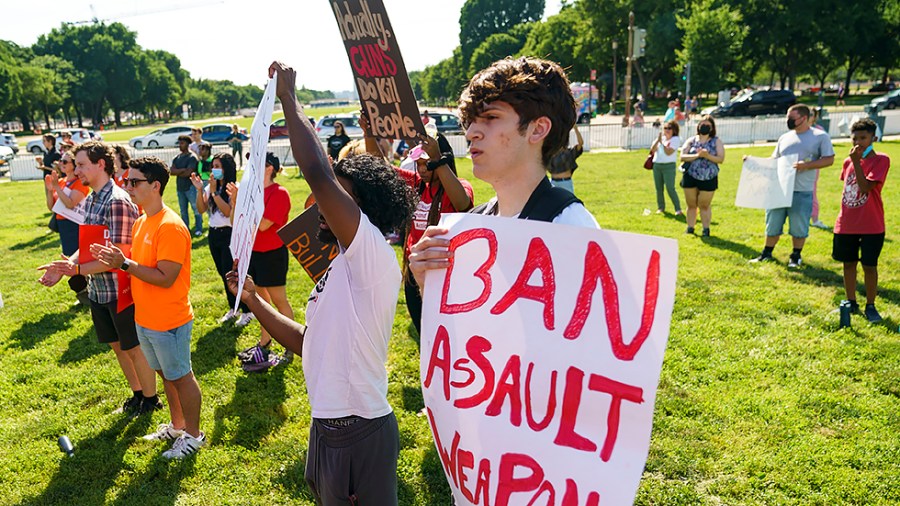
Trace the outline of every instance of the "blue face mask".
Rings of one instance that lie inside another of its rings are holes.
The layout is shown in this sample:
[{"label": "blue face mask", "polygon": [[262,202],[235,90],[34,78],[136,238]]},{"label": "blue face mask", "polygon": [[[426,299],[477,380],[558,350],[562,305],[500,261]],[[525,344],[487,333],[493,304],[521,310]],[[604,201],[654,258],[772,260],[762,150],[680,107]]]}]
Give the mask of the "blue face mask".
[{"label": "blue face mask", "polygon": [[870,153],[873,151],[874,147],[874,145],[871,145],[863,152],[862,157],[865,158]]},{"label": "blue face mask", "polygon": [[223,169],[221,169],[213,168],[211,172],[212,177],[218,180],[224,179],[223,178],[224,174],[223,173]]}]

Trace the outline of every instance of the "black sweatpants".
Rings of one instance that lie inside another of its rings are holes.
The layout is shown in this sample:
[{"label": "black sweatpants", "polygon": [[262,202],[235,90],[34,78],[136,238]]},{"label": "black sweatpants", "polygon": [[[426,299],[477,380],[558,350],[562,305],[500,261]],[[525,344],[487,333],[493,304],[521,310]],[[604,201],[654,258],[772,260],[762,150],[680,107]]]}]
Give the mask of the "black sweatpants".
[{"label": "black sweatpants", "polygon": [[397,505],[397,466],[399,454],[399,431],[394,412],[376,419],[359,419],[349,427],[334,428],[322,420],[314,418],[310,427],[309,446],[305,474],[305,479],[318,503],[324,506],[347,505],[366,506],[370,505],[387,506]]},{"label": "black sweatpants", "polygon": [[[231,239],[232,227],[210,227],[208,233],[208,242],[210,253],[214,261],[217,271],[222,279],[229,306],[229,309],[234,307],[235,301],[235,297],[229,290],[224,276],[233,268],[233,258],[229,247]],[[239,306],[239,310],[246,313],[250,311],[242,301]]]}]

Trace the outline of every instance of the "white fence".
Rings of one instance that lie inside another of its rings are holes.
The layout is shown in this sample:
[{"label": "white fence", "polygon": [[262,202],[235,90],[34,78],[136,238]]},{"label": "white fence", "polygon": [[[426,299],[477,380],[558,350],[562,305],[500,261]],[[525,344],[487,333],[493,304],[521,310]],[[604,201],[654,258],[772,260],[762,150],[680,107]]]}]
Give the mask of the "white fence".
[{"label": "white fence", "polygon": [[[647,124],[640,127],[623,127],[619,125],[583,125],[578,127],[584,137],[586,150],[609,149],[648,149],[658,134],[658,129]],[[717,133],[725,144],[749,144],[775,141],[787,128],[785,119],[782,115],[752,118],[720,118],[716,120]],[[19,155],[11,163],[10,180],[33,180],[42,178],[42,172],[35,168],[34,155],[20,151]],[[828,133],[833,138],[849,138],[849,126],[858,119],[866,117],[864,112],[841,112],[830,114]],[[284,165],[295,165],[287,138],[269,141],[268,150],[278,155]],[[178,148],[169,148],[136,150],[128,147],[131,156],[156,156],[169,162],[179,153]],[[879,112],[884,119],[884,135],[900,135],[900,110]],[[448,139],[456,157],[466,157],[468,150],[468,145],[464,135],[449,135]],[[696,117],[681,126],[681,137],[686,138],[696,130]],[[230,152],[230,146],[213,146],[213,152],[225,151]],[[249,150],[249,143],[244,144],[244,154]],[[569,141],[574,144],[574,133]]]}]

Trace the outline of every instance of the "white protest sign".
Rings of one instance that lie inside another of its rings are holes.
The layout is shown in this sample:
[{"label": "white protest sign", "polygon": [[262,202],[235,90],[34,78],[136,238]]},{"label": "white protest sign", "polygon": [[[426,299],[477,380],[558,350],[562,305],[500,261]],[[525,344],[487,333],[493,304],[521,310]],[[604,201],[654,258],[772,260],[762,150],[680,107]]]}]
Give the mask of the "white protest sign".
[{"label": "white protest sign", "polygon": [[[238,261],[238,293],[240,294],[246,277],[256,233],[264,211],[263,187],[265,168],[265,158],[275,99],[275,78],[270,78],[267,84],[251,128],[251,141],[249,163],[241,179],[237,198],[232,212],[234,217],[230,248],[233,258]],[[237,296],[233,310],[237,311],[241,298]]]},{"label": "white protest sign", "polygon": [[[74,208],[70,209],[58,198],[54,205],[52,208],[52,212],[63,216],[69,220],[80,225],[84,224],[86,212],[86,198],[83,198]],[[62,188],[63,193],[67,196],[70,196],[73,190],[70,188]]]},{"label": "white protest sign", "polygon": [[671,320],[677,271],[677,241],[662,238],[512,219],[466,214],[442,216],[442,226],[449,226],[453,256],[449,269],[429,271],[425,282],[420,370],[427,416],[444,470],[457,505],[558,504],[632,504],[648,453],[656,393]]},{"label": "white protest sign", "polygon": [[796,170],[793,166],[798,160],[797,155],[788,155],[776,158],[764,158],[748,156],[744,161],[734,204],[739,207],[762,209],[773,209],[790,207],[792,203]]}]

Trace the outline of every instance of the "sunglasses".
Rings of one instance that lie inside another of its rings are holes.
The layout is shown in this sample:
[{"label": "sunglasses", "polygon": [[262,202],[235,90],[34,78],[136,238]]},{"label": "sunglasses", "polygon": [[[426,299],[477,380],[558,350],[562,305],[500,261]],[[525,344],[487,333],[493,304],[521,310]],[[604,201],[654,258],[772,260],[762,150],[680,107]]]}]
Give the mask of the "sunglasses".
[{"label": "sunglasses", "polygon": [[134,188],[140,183],[142,182],[146,182],[150,183],[148,179],[134,179],[125,178],[123,181],[124,185],[127,186]]},{"label": "sunglasses", "polygon": [[62,159],[58,162],[61,164],[73,164],[73,161],[71,160],[66,159]]}]

